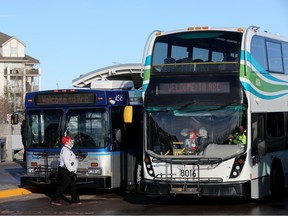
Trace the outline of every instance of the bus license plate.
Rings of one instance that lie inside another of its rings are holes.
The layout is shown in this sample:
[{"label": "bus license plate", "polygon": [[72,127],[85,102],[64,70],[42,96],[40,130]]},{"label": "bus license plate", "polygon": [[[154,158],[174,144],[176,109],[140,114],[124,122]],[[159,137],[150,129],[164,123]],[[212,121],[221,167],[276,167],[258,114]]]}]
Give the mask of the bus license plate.
[{"label": "bus license plate", "polygon": [[179,169],[180,173],[180,177],[186,178],[190,178],[194,177],[193,178],[197,177],[197,170],[195,169],[186,169],[182,168],[184,169]]}]

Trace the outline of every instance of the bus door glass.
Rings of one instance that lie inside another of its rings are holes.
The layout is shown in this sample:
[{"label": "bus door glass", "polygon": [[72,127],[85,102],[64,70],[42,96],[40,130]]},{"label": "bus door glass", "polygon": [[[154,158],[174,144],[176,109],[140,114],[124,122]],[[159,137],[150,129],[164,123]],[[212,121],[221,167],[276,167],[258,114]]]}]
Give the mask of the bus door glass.
[{"label": "bus door glass", "polygon": [[124,121],[123,115],[124,111],[124,107],[115,107],[111,108],[111,122],[113,135],[112,136],[112,145],[111,149],[115,150],[134,149],[140,149],[142,148],[143,130],[143,123],[142,119],[143,115],[143,111],[142,107],[138,106],[133,106],[133,119],[131,123],[125,124]]},{"label": "bus door glass", "polygon": [[68,111],[66,119],[66,128],[67,134],[73,136],[75,144],[74,142],[76,148],[103,148],[107,146],[108,139],[107,118],[107,112],[103,109],[72,109]]},{"label": "bus door glass", "polygon": [[33,111],[29,111],[27,114],[28,123],[27,138],[27,147],[34,148],[58,148],[60,144],[61,128],[61,122],[63,114],[64,113],[60,110],[37,110]]}]

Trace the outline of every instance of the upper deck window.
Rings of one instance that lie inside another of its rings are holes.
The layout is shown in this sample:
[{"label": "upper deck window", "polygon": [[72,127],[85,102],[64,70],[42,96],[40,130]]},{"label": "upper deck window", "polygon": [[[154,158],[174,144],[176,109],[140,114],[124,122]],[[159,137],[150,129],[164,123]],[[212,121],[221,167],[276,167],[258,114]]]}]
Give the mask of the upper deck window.
[{"label": "upper deck window", "polygon": [[153,72],[182,72],[205,71],[212,71],[227,70],[238,71],[238,67],[240,48],[242,33],[236,32],[212,31],[185,32],[166,35],[157,37],[154,47],[152,59]]},{"label": "upper deck window", "polygon": [[267,51],[268,59],[269,71],[271,71],[283,73],[282,55],[281,50],[281,45],[282,44],[278,43],[267,41]]},{"label": "upper deck window", "polygon": [[280,41],[272,40],[267,38],[256,36],[254,36],[252,40],[251,47],[251,57],[252,55],[251,61],[252,65],[256,66],[259,71],[263,72],[267,71],[277,73],[284,73],[288,74],[288,43],[285,43]]},{"label": "upper deck window", "polygon": [[282,43],[283,58],[284,68],[285,74],[288,74],[288,43]]}]

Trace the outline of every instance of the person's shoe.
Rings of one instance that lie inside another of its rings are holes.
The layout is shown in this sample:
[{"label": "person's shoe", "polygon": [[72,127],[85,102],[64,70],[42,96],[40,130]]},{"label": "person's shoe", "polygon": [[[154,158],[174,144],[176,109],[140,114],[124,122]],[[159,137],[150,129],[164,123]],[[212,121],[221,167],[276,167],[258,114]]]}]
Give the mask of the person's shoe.
[{"label": "person's shoe", "polygon": [[56,206],[62,206],[62,204],[58,202],[51,201],[50,204]]},{"label": "person's shoe", "polygon": [[82,202],[76,202],[74,203],[70,203],[73,205],[82,205]]}]

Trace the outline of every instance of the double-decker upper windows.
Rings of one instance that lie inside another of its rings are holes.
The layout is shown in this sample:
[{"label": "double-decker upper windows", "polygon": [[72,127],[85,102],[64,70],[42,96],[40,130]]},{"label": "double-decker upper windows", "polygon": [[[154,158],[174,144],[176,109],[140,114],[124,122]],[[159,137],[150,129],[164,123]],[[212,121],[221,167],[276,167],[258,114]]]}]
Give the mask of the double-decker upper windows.
[{"label": "double-decker upper windows", "polygon": [[[261,69],[265,71],[269,70],[268,69],[267,58],[266,51],[265,42],[264,38],[256,36],[254,37],[253,37],[251,45],[251,53],[252,57],[251,62],[253,65],[257,64],[257,63],[261,65],[262,68]],[[262,71],[259,68],[260,72]]]},{"label": "double-decker upper windows", "polygon": [[214,31],[199,32],[195,31],[196,32],[186,32],[163,35],[157,37],[154,47],[152,59],[152,72],[193,72],[230,70],[234,71],[238,71],[238,63],[242,33],[236,32]]},{"label": "double-decker upper windows", "polygon": [[266,71],[278,73],[283,73],[288,74],[288,43],[283,43],[285,42],[271,40],[263,37],[255,36],[254,36],[252,40],[251,47],[251,53],[252,57],[251,62],[254,65],[259,65],[262,67],[258,69],[263,72]]},{"label": "double-decker upper windows", "polygon": [[287,74],[288,72],[288,43],[282,43],[283,58],[284,68],[285,74]]}]

